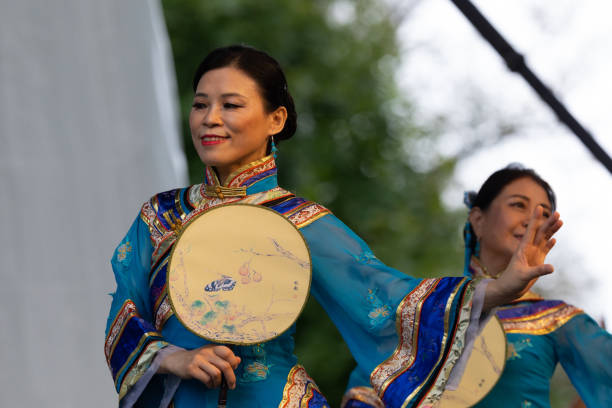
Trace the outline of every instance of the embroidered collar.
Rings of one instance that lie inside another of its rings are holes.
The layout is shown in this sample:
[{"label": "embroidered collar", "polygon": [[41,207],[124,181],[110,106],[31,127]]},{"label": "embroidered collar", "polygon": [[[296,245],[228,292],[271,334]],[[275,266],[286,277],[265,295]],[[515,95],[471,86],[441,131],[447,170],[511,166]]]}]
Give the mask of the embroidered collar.
[{"label": "embroidered collar", "polygon": [[207,166],[205,170],[205,179],[203,185],[203,192],[208,196],[222,199],[226,197],[240,197],[269,190],[278,186],[277,177],[277,170],[274,157],[270,155],[250,163],[236,170],[229,175],[224,185],[221,185],[215,171],[212,166]]},{"label": "embroidered collar", "polygon": [[[476,278],[482,278],[495,279],[497,278],[488,274],[485,267],[480,263],[479,259],[472,255],[471,261],[469,267],[469,271],[472,276]],[[530,301],[541,300],[543,299],[540,295],[533,291],[529,290],[520,297],[510,302],[511,303],[516,303],[526,301]]]}]

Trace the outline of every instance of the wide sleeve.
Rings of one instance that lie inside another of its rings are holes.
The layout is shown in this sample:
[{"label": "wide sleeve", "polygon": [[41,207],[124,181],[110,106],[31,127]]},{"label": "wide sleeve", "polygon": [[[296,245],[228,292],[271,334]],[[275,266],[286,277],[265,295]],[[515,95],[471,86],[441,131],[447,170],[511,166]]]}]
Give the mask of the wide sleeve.
[{"label": "wide sleeve", "polygon": [[597,325],[595,321],[586,314],[578,314],[561,327],[555,331],[553,337],[558,355],[559,361],[587,407],[598,407],[611,406],[612,402],[612,335]]},{"label": "wide sleeve", "polygon": [[148,278],[150,269],[152,247],[149,235],[148,226],[138,217],[114,252],[111,262],[117,286],[116,292],[112,294],[112,303],[106,327],[105,350],[106,360],[111,372],[119,398],[119,407],[132,406],[143,393],[149,382],[156,383],[155,391],[146,393],[143,398],[161,401],[164,395],[155,396],[151,394],[163,393],[163,376],[153,376],[160,361],[157,357],[160,351],[169,345],[156,330],[152,323],[151,308],[148,299]]},{"label": "wide sleeve", "polygon": [[313,265],[312,293],[326,311],[341,333],[357,362],[359,372],[368,373],[371,385],[387,407],[413,407],[430,405],[439,399],[454,366],[463,351],[471,315],[475,283],[469,279],[454,277],[431,279],[417,279],[384,265],[361,239],[333,215],[327,215],[301,229],[310,249]]}]

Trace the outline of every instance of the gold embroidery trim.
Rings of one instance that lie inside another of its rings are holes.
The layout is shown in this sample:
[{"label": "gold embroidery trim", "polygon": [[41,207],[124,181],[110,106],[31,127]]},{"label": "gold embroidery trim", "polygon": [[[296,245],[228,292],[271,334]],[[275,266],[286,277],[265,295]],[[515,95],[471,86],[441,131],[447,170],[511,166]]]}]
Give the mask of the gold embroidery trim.
[{"label": "gold embroidery trim", "polygon": [[[398,333],[399,343],[393,354],[372,372],[370,380],[376,391],[381,398],[388,387],[396,378],[412,366],[416,357],[418,336],[422,307],[429,294],[434,290],[440,279],[425,279],[410,293],[403,300],[398,307],[396,313],[396,329]],[[454,343],[432,389],[426,396],[429,400],[438,400],[441,393],[463,346],[463,339],[467,330],[471,309],[471,302],[473,295],[473,286],[470,282],[459,313],[457,330],[453,339]],[[447,300],[445,308],[444,327],[444,332],[440,350],[444,350],[449,334],[449,317],[452,304],[465,279],[456,285],[454,290]],[[401,407],[406,407],[411,400],[431,378],[431,373],[404,401]],[[439,365],[442,360],[443,353],[441,353],[435,365]]]},{"label": "gold embroidery trim", "polygon": [[330,213],[326,208],[316,203],[310,202],[309,204],[297,212],[294,213],[286,217],[298,228],[302,228]]},{"label": "gold embroidery trim", "polygon": [[[467,285],[457,320],[457,327],[453,336],[451,348],[431,390],[425,396],[422,403],[426,406],[433,404],[439,400],[442,395],[453,368],[460,357],[465,345],[465,336],[469,326],[475,285],[475,281],[470,281]],[[459,289],[463,285],[464,279],[457,286],[448,300],[445,311],[445,331],[443,345],[446,343],[449,332],[449,323],[450,309]],[[406,407],[406,401],[402,407]]]},{"label": "gold embroidery trim", "polygon": [[176,217],[176,216],[171,209],[163,213],[163,216],[166,221],[170,227],[170,230],[174,232],[179,232],[182,226],[182,222],[180,218]]},{"label": "gold embroidery trim", "polygon": [[288,218],[300,212],[304,209],[311,206],[316,203],[310,201],[306,201],[296,207],[291,209],[283,215]]},{"label": "gold embroidery trim", "polygon": [[[249,163],[241,167],[229,174],[224,185],[228,187],[238,187],[246,180],[258,174],[276,167],[274,157],[270,155]],[[222,186],[215,172],[211,166],[207,166],[205,171],[206,173],[206,177],[212,184],[212,186]],[[205,183],[203,186],[207,186]]]},{"label": "gold embroidery trim", "polygon": [[310,399],[312,398],[314,390],[320,392],[313,380],[306,372],[303,366],[298,364],[291,369],[287,377],[287,381],[283,390],[283,398],[277,408],[307,408]]},{"label": "gold embroidery trim", "polygon": [[[186,214],[181,201],[181,194],[184,189],[178,189],[175,194],[174,202],[175,204],[176,211],[178,212],[179,216],[179,220],[180,220],[184,219]],[[189,191],[186,191],[186,197],[188,192]]]},{"label": "gold embroidery trim", "polygon": [[396,331],[398,334],[398,344],[392,355],[374,369],[370,376],[370,383],[381,398],[388,386],[394,379],[413,364],[416,354],[418,336],[414,335],[418,332],[420,321],[420,314],[422,306],[426,297],[436,285],[439,279],[425,279],[406,296],[398,306],[396,310]]},{"label": "gold embroidery trim", "polygon": [[215,186],[210,185],[206,185],[204,188],[206,195],[212,197],[216,197],[220,199],[223,199],[227,197],[246,197],[246,187],[225,187],[217,185]]},{"label": "gold embroidery trim", "polygon": [[539,312],[524,316],[517,317],[506,319],[509,321],[514,322],[518,322],[535,320],[539,319],[544,316],[555,313],[559,311],[568,305],[562,303],[558,305],[544,310]]},{"label": "gold embroidery trim", "polygon": [[155,324],[156,330],[161,331],[168,318],[173,315],[173,311],[171,306],[168,300],[167,295],[163,294],[163,300],[157,309],[155,316]]},{"label": "gold embroidery trim", "polygon": [[[137,355],[141,353],[144,354],[131,364],[138,364],[145,354],[146,350],[153,344],[157,342],[161,342],[161,340],[157,340],[146,346],[144,350],[139,350],[148,338],[155,336],[159,338],[160,334],[156,332],[145,332],[141,337],[137,345],[127,358],[124,364],[117,372],[119,373],[127,369],[130,365],[130,361]],[[122,381],[122,389],[128,374],[126,373]],[[119,374],[116,379],[119,380]],[[162,343],[167,344],[166,341]]]},{"label": "gold embroidery trim", "polygon": [[136,361],[134,365],[124,377],[119,392],[119,399],[123,398],[129,390],[142,376],[149,367],[155,357],[156,353],[167,345],[167,342],[155,341],[147,345],[141,357]]},{"label": "gold embroidery trim", "polygon": [[115,340],[119,337],[123,331],[125,324],[129,318],[137,314],[137,309],[133,302],[128,298],[123,304],[116,316],[109,330],[105,343],[105,354],[110,367],[110,360],[116,346]]},{"label": "gold embroidery trim", "polygon": [[344,408],[351,400],[358,401],[362,402],[371,406],[374,408],[385,408],[382,401],[376,393],[373,388],[369,387],[361,386],[357,386],[359,387],[354,387],[347,391],[344,395],[341,402],[341,408]]},{"label": "gold embroidery trim", "polygon": [[[457,284],[455,288],[449,297],[445,306],[444,323],[444,332],[440,347],[440,354],[434,366],[438,366],[442,360],[446,343],[448,339],[449,321],[450,310],[455,297],[462,284]],[[404,401],[401,408],[405,408],[411,401],[421,390],[430,379],[433,373],[430,371],[429,375],[421,383]],[[435,398],[438,390],[441,396],[441,391],[444,389],[445,379],[443,375],[442,379],[442,390],[439,391],[439,386],[437,378],[432,388],[425,396],[423,400],[428,399],[432,399],[436,402],[439,397]],[[443,370],[440,370],[439,375],[443,374]],[[465,277],[461,282],[464,282]]]},{"label": "gold embroidery trim", "polygon": [[521,318],[509,320],[502,320],[504,330],[508,333],[517,333],[538,335],[542,335],[550,333],[562,326],[575,316],[583,313],[583,310],[570,305],[564,304],[557,307],[526,318]]},{"label": "gold embroidery trim", "polygon": [[274,158],[271,154],[248,164],[240,168],[233,172],[227,177],[226,184],[228,186],[238,186],[242,184],[247,180],[251,178],[256,175],[272,169],[276,167]]}]

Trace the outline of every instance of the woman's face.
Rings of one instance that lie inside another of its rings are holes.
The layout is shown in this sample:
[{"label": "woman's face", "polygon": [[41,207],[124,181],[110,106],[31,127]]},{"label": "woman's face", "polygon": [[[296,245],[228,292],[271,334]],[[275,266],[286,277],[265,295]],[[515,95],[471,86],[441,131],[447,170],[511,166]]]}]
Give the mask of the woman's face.
[{"label": "woman's face", "polygon": [[265,156],[269,137],[281,131],[286,120],[286,109],[282,106],[272,112],[267,112],[257,84],[254,80],[242,71],[233,67],[223,67],[206,72],[198,83],[189,119],[193,143],[200,158],[206,165],[215,166],[223,182],[230,173],[242,166]]},{"label": "woman's face", "polygon": [[504,187],[498,195],[491,203],[487,210],[483,212],[476,208],[470,213],[470,221],[478,238],[480,238],[480,259],[495,257],[506,262],[510,260],[523,236],[525,234],[528,222],[536,206],[540,205],[544,207],[544,216],[548,217],[552,212],[551,205],[544,189],[529,177],[523,177],[512,182]]}]

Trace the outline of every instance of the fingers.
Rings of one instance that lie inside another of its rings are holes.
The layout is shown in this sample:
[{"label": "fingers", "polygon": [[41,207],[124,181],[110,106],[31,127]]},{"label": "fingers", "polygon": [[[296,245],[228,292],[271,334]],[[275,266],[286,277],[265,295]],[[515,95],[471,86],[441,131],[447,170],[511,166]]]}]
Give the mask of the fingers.
[{"label": "fingers", "polygon": [[204,383],[209,388],[216,388],[220,387],[222,379],[222,375],[225,375],[229,387],[234,389],[235,383],[235,377],[230,365],[224,360],[217,357],[213,357],[208,359],[198,356],[193,362],[192,366],[190,367],[189,374],[195,379],[197,379]]},{"label": "fingers", "polygon": [[206,368],[207,364],[204,362],[197,361],[188,368],[188,373],[191,378],[198,380],[205,384],[209,388],[215,388],[213,377],[209,373],[209,372]]},{"label": "fingers", "polygon": [[539,220],[543,213],[543,206],[537,205],[532,213],[527,226],[526,232],[523,238],[522,245],[534,242],[535,237],[538,230],[540,226]]},{"label": "fingers", "polygon": [[230,389],[235,389],[236,385],[236,377],[234,371],[229,363],[226,362],[226,366],[222,369],[223,376],[225,377],[227,384]]},{"label": "fingers", "polygon": [[552,238],[553,239],[548,240],[545,245],[544,248],[545,254],[549,254],[547,253],[553,248],[556,243],[556,239]]},{"label": "fingers", "polygon": [[560,220],[560,216],[558,212],[555,212],[542,223],[538,229],[535,237],[534,242],[537,246],[549,240],[561,227],[564,223]]},{"label": "fingers", "polygon": [[193,351],[192,358],[187,368],[188,378],[193,378],[200,381],[210,388],[216,388],[221,386],[222,379],[224,375],[229,388],[234,389],[236,385],[236,378],[233,370],[237,367],[240,362],[240,358],[236,356],[227,346],[208,345]]},{"label": "fingers", "polygon": [[240,362],[240,358],[235,355],[232,350],[225,346],[216,346],[213,350],[216,356],[220,357],[216,365],[222,372],[225,378],[230,389],[234,389],[236,384],[236,378],[233,370],[236,369]]},{"label": "fingers", "polygon": [[538,277],[550,274],[554,271],[554,267],[552,265],[548,264],[544,264],[536,266],[529,268],[528,272],[529,278],[531,280],[538,278]]},{"label": "fingers", "polygon": [[235,386],[235,377],[232,370],[230,365],[224,360],[217,357],[213,357],[208,361],[201,366],[202,370],[204,370],[211,378],[212,388],[220,387],[222,379],[222,375],[225,375],[229,387],[232,388]]},{"label": "fingers", "polygon": [[215,354],[226,361],[231,365],[235,370],[240,362],[240,358],[236,356],[231,349],[225,346],[214,346],[213,350]]}]

